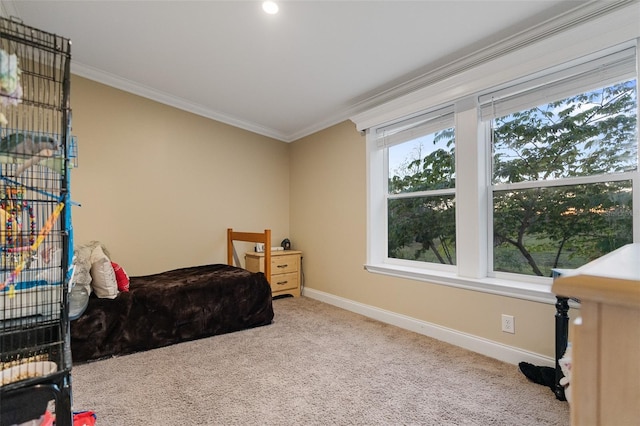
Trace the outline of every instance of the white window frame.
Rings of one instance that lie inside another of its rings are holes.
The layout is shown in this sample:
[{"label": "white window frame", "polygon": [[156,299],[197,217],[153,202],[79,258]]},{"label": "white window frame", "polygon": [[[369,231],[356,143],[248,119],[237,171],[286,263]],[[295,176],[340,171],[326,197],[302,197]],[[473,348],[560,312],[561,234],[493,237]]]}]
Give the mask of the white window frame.
[{"label": "white window frame", "polygon": [[[411,198],[417,198],[442,195],[450,195],[455,197],[456,193],[455,188],[399,193],[401,194],[390,194],[388,185],[390,176],[389,175],[388,147],[398,145],[443,130],[454,127],[455,109],[453,105],[449,105],[425,113],[418,116],[405,119],[393,124],[376,128],[376,146],[383,151],[383,185],[385,197],[385,205],[383,215],[385,227],[388,230],[388,204],[390,199]],[[396,265],[432,269],[450,272],[456,272],[456,265],[421,262],[387,257],[388,239],[388,231],[385,235],[385,262]],[[385,129],[389,129],[393,132],[390,136],[386,136]],[[410,122],[417,121],[418,126],[410,126]]]},{"label": "white window frame", "polygon": [[[488,270],[491,239],[488,234],[492,214],[490,210],[490,168],[488,123],[481,123],[479,116],[478,96],[482,93],[526,77],[602,55],[628,47],[636,47],[636,61],[640,70],[639,37],[640,4],[636,3],[613,11],[605,10],[585,22],[577,18],[575,26],[565,23],[562,31],[545,30],[552,36],[535,38],[535,31],[529,35],[530,40],[510,40],[492,49],[502,49],[507,53],[499,54],[495,51],[482,52],[489,60],[475,59],[476,65],[470,68],[454,63],[449,70],[439,70],[440,75],[430,76],[433,83],[412,92],[381,104],[351,118],[359,130],[367,131],[367,261],[365,268],[370,272],[543,302],[553,302],[556,298],[551,292],[552,278],[503,273],[493,274]],[[406,117],[451,104],[455,104],[456,154],[464,151],[464,155],[456,155],[456,201],[457,265],[453,271],[433,268],[431,263],[391,260],[387,257],[386,190],[387,176],[385,150],[377,147],[375,129]],[[636,172],[634,179],[633,213],[634,217],[634,241],[640,241],[640,188]],[[509,43],[525,47],[510,48]]]}]

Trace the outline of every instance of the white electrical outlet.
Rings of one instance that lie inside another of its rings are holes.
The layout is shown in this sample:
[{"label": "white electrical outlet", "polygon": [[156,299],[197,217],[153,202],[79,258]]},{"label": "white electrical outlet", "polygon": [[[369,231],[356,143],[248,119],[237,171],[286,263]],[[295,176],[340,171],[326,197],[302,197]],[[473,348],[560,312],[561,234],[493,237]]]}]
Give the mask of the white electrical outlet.
[{"label": "white electrical outlet", "polygon": [[514,334],[515,332],[515,326],[514,317],[510,315],[502,314],[502,331],[507,333],[511,333]]}]

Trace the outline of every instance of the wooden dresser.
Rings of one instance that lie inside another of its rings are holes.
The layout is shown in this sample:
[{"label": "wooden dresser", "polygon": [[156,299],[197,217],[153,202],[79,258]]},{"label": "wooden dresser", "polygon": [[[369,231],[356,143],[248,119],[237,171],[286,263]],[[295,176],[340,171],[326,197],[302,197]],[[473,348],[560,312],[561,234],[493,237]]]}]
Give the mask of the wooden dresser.
[{"label": "wooden dresser", "polygon": [[[272,296],[276,296],[286,294],[290,294],[297,297],[301,295],[301,262],[302,252],[293,250],[284,250],[280,251],[271,251],[271,278],[270,282],[272,291]],[[245,255],[245,268],[252,272],[265,272],[264,261],[265,258],[264,253],[248,252]]]},{"label": "wooden dresser", "polygon": [[581,301],[580,316],[572,325],[572,369],[570,391],[572,396],[571,411],[571,425],[640,425],[640,243],[627,245],[575,270],[571,274],[554,279],[553,292],[557,295],[575,297]]}]

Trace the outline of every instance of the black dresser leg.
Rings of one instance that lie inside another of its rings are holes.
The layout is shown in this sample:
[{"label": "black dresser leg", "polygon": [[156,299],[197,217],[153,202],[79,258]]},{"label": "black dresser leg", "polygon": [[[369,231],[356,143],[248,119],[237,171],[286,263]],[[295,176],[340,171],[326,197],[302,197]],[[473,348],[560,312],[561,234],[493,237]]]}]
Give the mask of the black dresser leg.
[{"label": "black dresser leg", "polygon": [[560,379],[564,377],[560,366],[559,361],[563,356],[566,350],[568,341],[569,322],[569,318],[568,314],[569,306],[568,302],[570,298],[562,297],[556,297],[557,301],[556,305],[555,326],[556,327],[555,334],[555,388],[554,392],[558,400],[565,401],[564,387],[559,383]]}]

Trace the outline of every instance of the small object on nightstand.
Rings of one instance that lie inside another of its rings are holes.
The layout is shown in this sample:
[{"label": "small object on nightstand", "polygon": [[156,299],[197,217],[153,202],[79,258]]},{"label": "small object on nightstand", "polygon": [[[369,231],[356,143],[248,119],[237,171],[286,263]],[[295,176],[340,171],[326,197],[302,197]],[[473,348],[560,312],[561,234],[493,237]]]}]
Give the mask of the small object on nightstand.
[{"label": "small object on nightstand", "polygon": [[285,250],[290,250],[291,248],[291,243],[289,239],[287,238],[285,238],[281,243],[281,247]]}]

